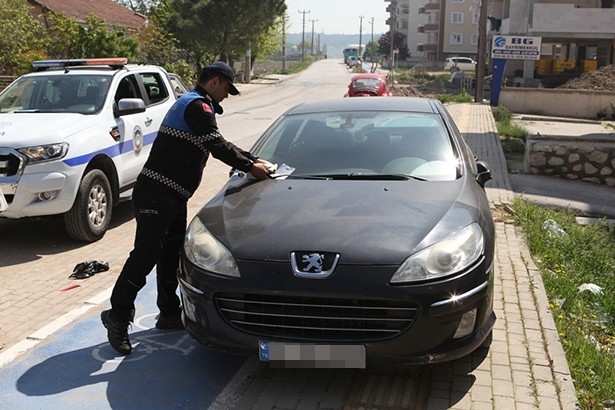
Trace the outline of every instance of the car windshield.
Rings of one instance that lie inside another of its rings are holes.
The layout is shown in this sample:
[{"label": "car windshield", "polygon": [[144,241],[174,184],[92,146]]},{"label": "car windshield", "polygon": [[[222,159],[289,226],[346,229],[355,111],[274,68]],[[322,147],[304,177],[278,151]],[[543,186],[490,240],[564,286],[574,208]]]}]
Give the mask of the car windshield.
[{"label": "car windshield", "polygon": [[400,176],[414,179],[443,181],[456,179],[459,175],[459,164],[447,130],[440,116],[436,114],[397,112],[329,112],[303,115],[291,115],[281,118],[256,146],[255,154],[278,165],[285,164],[296,169],[290,177],[304,177],[357,178],[374,179],[379,176],[398,180]]},{"label": "car windshield", "polygon": [[67,75],[63,73],[40,76],[22,77],[13,83],[0,94],[0,113],[12,113],[53,112],[90,114],[98,112],[102,107],[108,91],[111,75]]}]

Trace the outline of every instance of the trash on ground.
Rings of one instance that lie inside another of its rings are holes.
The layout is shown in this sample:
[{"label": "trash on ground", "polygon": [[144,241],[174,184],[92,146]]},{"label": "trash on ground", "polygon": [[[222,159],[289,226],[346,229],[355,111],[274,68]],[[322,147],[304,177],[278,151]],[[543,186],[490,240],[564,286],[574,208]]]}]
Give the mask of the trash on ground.
[{"label": "trash on ground", "polygon": [[591,283],[584,283],[578,287],[579,291],[579,293],[586,291],[588,291],[596,295],[602,295],[603,292],[603,288],[595,284]]},{"label": "trash on ground", "polygon": [[568,235],[559,225],[557,222],[551,219],[546,219],[548,220],[545,220],[542,226],[543,230],[546,230],[550,238],[551,237],[567,237]]},{"label": "trash on ground", "polygon": [[69,279],[83,279],[88,278],[92,276],[97,273],[107,271],[109,270],[109,263],[105,261],[85,261],[87,262],[82,262],[76,265],[72,273],[69,277]]},{"label": "trash on ground", "polygon": [[60,289],[62,292],[77,288],[81,286],[82,285],[76,284],[71,284],[73,285],[68,285]]}]

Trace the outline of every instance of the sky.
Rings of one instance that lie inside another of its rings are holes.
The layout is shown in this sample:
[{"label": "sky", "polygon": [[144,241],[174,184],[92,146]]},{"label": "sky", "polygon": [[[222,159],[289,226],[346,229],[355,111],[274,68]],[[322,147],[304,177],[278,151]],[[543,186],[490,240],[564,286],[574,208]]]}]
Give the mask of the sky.
[{"label": "sky", "polygon": [[[289,33],[301,33],[303,29],[303,11],[310,12],[305,14],[305,32],[312,32],[312,19],[315,33],[334,34],[359,34],[360,29],[363,34],[372,34],[372,16],[373,18],[373,33],[378,35],[389,31],[385,22],[389,15],[386,8],[389,3],[384,0],[286,0],[287,10],[287,15],[290,21]],[[362,24],[359,16],[363,16]]]}]

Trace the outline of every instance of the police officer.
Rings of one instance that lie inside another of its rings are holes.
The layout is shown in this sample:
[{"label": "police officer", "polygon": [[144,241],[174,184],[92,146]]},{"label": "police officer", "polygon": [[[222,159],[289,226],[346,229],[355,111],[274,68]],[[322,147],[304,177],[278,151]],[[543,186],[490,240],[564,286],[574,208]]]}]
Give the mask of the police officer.
[{"label": "police officer", "polygon": [[136,227],[134,246],[116,282],[110,299],[111,309],[101,312],[101,319],[112,347],[119,353],[125,355],[130,353],[132,349],[128,335],[128,325],[134,320],[135,308],[134,303],[138,292],[146,284],[146,277],[156,265],[157,283],[157,305],[160,311],[156,324],[158,329],[182,329],[180,301],[176,293],[178,284],[176,275],[187,222],[187,202],[199,186],[209,154],[232,167],[250,174],[260,180],[268,178],[273,164],[255,157],[222,137],[216,123],[216,114],[222,114],[223,110],[219,103],[229,95],[240,94],[233,83],[234,75],[232,68],[223,62],[217,60],[202,70],[195,88],[176,101],[163,120],[147,161],[138,177],[133,193]]}]

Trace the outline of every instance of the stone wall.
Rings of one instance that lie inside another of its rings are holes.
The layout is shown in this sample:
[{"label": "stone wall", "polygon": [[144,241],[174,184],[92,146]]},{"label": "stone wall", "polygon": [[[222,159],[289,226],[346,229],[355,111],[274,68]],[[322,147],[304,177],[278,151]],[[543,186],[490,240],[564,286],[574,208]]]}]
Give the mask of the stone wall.
[{"label": "stone wall", "polygon": [[571,180],[576,180],[601,184],[611,187],[615,187],[615,137],[610,137],[587,139],[529,135],[526,143],[524,166],[526,173],[554,176]]}]

